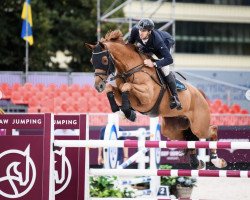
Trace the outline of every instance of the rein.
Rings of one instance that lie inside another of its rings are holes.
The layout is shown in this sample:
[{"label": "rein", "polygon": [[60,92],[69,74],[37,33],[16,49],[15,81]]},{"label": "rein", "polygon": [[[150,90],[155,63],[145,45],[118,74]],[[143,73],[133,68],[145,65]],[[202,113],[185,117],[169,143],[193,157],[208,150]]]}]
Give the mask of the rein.
[{"label": "rein", "polygon": [[[163,84],[162,83],[157,81],[153,76],[146,71],[145,71],[141,69],[145,66],[142,64],[139,65],[133,68],[126,72],[120,73],[122,74],[118,74],[115,76],[110,78],[110,81],[112,81],[118,78],[120,78],[125,82],[127,81],[127,77],[128,78],[132,75],[137,72],[141,72],[140,71],[145,73],[150,76],[153,81],[161,87],[165,85]],[[156,68],[156,72],[157,74],[157,70]]]},{"label": "rein", "polygon": [[[95,68],[103,70],[103,72],[95,72],[94,74],[99,77],[102,81],[102,82],[106,83],[108,82],[107,79],[103,78],[102,76],[108,77],[111,74],[114,76],[110,78],[110,81],[112,81],[119,78],[123,80],[125,82],[127,82],[127,79],[131,76],[137,72],[143,72],[149,75],[153,81],[161,87],[163,87],[162,86],[161,82],[159,82],[150,74],[146,71],[142,70],[144,66],[144,64],[141,64],[135,67],[134,67],[126,72],[119,73],[116,75],[114,75],[115,69],[115,63],[113,58],[110,52],[105,45],[106,49],[102,51],[98,52],[92,52],[92,57],[97,57],[95,66],[98,66]],[[108,63],[107,65],[103,65],[101,62],[97,61],[99,57],[100,58],[103,58],[101,57],[106,56],[108,59]],[[100,45],[99,48],[101,48]],[[94,60],[93,58],[92,60]]]},{"label": "rein", "polygon": [[117,75],[109,79],[112,81],[118,78],[124,79],[123,80],[125,83],[127,79],[128,78],[135,73],[141,71],[144,65],[142,64],[139,65],[133,68],[126,72],[120,73],[122,74],[117,74]]}]

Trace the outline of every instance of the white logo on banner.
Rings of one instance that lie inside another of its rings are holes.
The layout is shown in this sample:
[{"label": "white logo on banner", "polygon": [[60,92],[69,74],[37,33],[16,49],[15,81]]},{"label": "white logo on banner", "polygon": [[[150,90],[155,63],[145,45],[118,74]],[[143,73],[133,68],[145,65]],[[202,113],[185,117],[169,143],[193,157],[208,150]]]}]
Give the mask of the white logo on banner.
[{"label": "white logo on banner", "polygon": [[[25,164],[25,171],[22,172],[18,171],[18,166],[22,163],[18,162],[13,162],[8,165],[6,169],[6,176],[4,177],[0,177],[0,183],[6,181],[8,181],[12,190],[14,194],[9,194],[1,190],[0,191],[0,197],[1,195],[7,198],[18,198],[23,196],[29,192],[32,188],[35,182],[36,176],[36,168],[34,163],[30,156],[30,145],[28,145],[25,151],[15,150],[17,149],[12,149],[5,151],[0,154],[0,158],[0,162],[4,162],[1,159],[2,158],[7,155],[12,154],[18,154],[22,156],[26,159]],[[20,191],[20,187],[24,187],[25,185],[26,189],[22,192],[18,191],[18,187]],[[30,175],[30,171],[32,171],[32,176],[31,176]],[[31,178],[31,180],[30,181],[30,176]],[[22,175],[25,174],[25,176]]]},{"label": "white logo on banner", "polygon": [[[57,170],[54,171],[54,175],[56,184],[60,184],[64,183],[61,188],[57,190],[56,189],[55,194],[58,194],[62,192],[68,185],[72,176],[72,170],[71,165],[67,157],[66,158],[65,147],[62,147],[60,151],[56,150],[55,153],[60,156],[61,156],[61,177],[60,179],[59,174]],[[66,178],[65,172],[66,174],[66,168],[67,166],[68,175]]]}]

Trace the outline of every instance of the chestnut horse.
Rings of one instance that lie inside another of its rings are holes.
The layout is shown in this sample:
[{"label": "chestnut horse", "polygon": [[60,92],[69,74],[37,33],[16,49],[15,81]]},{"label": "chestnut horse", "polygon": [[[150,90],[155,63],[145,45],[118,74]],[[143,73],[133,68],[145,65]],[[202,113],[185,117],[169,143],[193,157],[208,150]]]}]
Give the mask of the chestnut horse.
[{"label": "chestnut horse", "polygon": [[[166,137],[172,140],[186,140],[188,141],[199,140],[199,138],[206,138],[214,141],[217,140],[217,126],[210,126],[210,111],[209,106],[205,98],[198,89],[188,83],[184,83],[186,90],[179,92],[179,98],[183,108],[182,110],[170,109],[170,92],[162,85],[155,68],[150,68],[145,66],[143,60],[147,57],[138,52],[133,44],[125,44],[121,31],[115,30],[106,34],[96,45],[85,44],[88,48],[92,50],[92,55],[91,62],[95,69],[95,87],[98,92],[106,92],[113,112],[122,110],[127,118],[132,121],[135,121],[136,117],[135,111],[151,116],[162,116],[161,133]],[[204,163],[198,160],[196,154],[196,149],[189,150],[190,162],[191,167],[199,169],[203,167]],[[221,168],[226,166],[225,160],[217,157],[216,151],[214,148],[211,152],[211,160],[217,167]],[[112,80],[116,80],[116,86],[112,86],[111,84],[107,84],[107,80],[110,74],[113,74]]]}]

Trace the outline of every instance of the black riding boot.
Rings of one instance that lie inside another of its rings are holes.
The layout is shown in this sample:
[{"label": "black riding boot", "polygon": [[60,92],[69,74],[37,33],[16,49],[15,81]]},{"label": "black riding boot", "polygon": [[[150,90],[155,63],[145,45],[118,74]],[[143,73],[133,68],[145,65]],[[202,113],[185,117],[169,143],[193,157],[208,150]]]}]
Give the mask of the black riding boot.
[{"label": "black riding boot", "polygon": [[169,75],[164,77],[164,80],[167,86],[169,87],[171,95],[172,95],[170,99],[170,108],[172,109],[176,108],[177,110],[181,110],[182,108],[181,104],[179,100],[177,91],[175,79],[173,74],[171,72]]}]

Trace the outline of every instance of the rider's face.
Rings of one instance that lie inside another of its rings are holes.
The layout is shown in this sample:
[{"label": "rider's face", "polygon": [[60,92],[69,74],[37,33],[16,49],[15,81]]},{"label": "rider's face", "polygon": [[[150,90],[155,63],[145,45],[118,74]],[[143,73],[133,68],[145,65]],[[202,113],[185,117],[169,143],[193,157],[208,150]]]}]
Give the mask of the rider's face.
[{"label": "rider's face", "polygon": [[148,39],[151,32],[151,31],[146,30],[142,29],[139,30],[139,35],[141,40],[145,40]]}]

